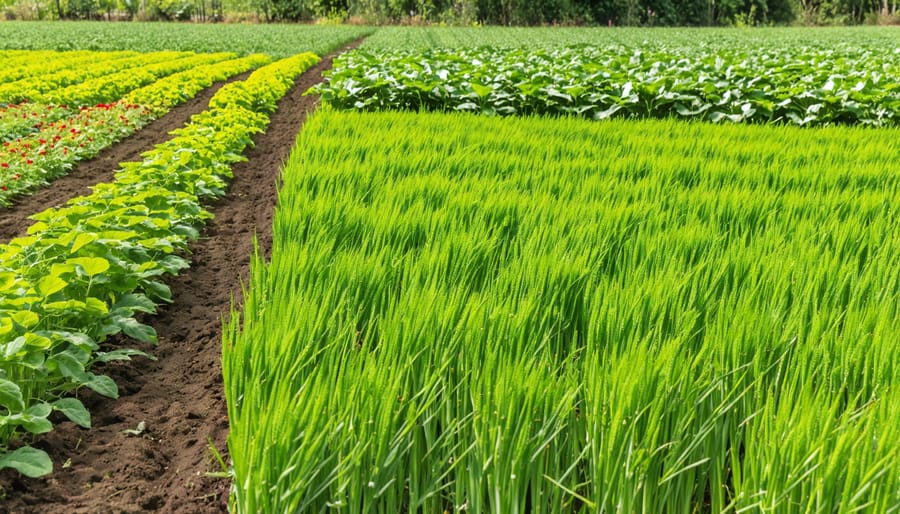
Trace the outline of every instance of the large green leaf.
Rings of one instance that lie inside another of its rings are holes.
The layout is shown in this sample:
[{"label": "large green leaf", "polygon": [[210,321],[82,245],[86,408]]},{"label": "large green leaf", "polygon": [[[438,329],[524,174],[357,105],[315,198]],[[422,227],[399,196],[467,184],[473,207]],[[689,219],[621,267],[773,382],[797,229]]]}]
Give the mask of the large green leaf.
[{"label": "large green leaf", "polygon": [[63,398],[54,402],[52,406],[53,410],[59,411],[67,417],[71,421],[85,428],[91,428],[91,417],[81,401],[76,398]]},{"label": "large green leaf", "polygon": [[81,258],[71,258],[66,262],[79,266],[89,277],[93,277],[102,273],[103,273],[109,269],[110,265],[108,260],[100,257],[85,257]]},{"label": "large green leaf", "polygon": [[53,471],[53,466],[48,454],[41,450],[26,446],[9,453],[0,454],[0,469],[7,468],[12,468],[24,475],[33,478],[41,477],[50,473]]},{"label": "large green leaf", "polygon": [[16,384],[6,379],[0,378],[0,405],[6,407],[9,411],[16,412],[24,410],[25,408],[20,387]]}]

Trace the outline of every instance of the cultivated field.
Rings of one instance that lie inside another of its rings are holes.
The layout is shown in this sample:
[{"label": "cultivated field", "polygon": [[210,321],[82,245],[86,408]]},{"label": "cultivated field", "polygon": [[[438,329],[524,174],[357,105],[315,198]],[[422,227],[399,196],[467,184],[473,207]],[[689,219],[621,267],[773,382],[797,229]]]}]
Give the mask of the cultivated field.
[{"label": "cultivated field", "polygon": [[[0,93],[0,196],[13,239],[0,246],[0,469],[0,486],[10,512],[281,512],[643,512],[887,513],[900,511],[900,242],[896,206],[900,200],[900,31],[895,28],[815,29],[564,29],[0,23]],[[122,145],[135,147],[140,157],[92,175]],[[141,147],[140,136],[155,131],[164,141]],[[81,193],[67,180],[94,187]]]}]

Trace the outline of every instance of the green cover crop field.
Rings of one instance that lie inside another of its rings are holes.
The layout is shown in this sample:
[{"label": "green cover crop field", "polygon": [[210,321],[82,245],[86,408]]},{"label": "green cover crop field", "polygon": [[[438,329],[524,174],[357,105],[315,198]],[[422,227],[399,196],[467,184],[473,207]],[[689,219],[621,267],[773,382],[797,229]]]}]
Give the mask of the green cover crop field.
[{"label": "green cover crop field", "polygon": [[319,512],[330,504],[351,512],[452,511],[464,506],[467,512],[746,512],[886,512],[897,507],[900,440],[897,352],[898,261],[898,131],[711,126],[667,121],[597,123],[536,118],[505,120],[458,115],[360,114],[319,113],[305,128],[285,172],[270,264],[256,262],[241,332],[233,325],[225,341],[225,372],[236,483],[238,512]]},{"label": "green cover crop field", "polygon": [[900,29],[895,27],[722,29],[427,27],[0,22],[0,252],[0,511],[18,512],[451,513],[741,513],[805,514],[900,513]]}]

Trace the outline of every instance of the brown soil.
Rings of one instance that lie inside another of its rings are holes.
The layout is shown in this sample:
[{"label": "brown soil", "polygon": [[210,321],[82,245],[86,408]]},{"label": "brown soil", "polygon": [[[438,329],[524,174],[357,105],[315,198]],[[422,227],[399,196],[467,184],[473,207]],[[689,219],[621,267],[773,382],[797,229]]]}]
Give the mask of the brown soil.
[{"label": "brown soil", "polygon": [[[51,476],[39,480],[23,478],[8,470],[0,472],[1,512],[20,513],[215,513],[227,511],[229,480],[206,475],[221,470],[209,449],[209,442],[225,455],[228,425],[220,365],[221,319],[228,314],[233,295],[240,302],[240,283],[248,276],[254,233],[267,254],[271,246],[272,222],[280,171],[309,112],[317,106],[318,98],[301,94],[321,79],[321,72],[331,66],[334,53],[298,78],[293,89],[281,100],[266,132],[254,138],[256,146],[245,153],[250,161],[234,166],[234,177],[228,196],[210,207],[216,218],[210,222],[199,241],[192,245],[191,268],[169,282],[176,302],[161,309],[158,315],[146,321],[155,327],[159,335],[158,347],[148,349],[159,359],[155,362],[137,357],[133,363],[115,364],[99,370],[112,376],[120,386],[120,400],[110,400],[88,393],[81,396],[93,416],[93,428],[87,431],[61,419],[53,432],[42,437],[33,445],[48,451],[57,468]],[[142,421],[146,429],[139,435],[129,435],[122,430],[133,429]]]}]

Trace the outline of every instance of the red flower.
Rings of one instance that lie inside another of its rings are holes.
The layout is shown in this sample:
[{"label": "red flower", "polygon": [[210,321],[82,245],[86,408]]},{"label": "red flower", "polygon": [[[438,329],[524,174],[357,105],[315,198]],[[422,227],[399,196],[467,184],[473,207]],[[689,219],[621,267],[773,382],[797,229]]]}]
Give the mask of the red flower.
[{"label": "red flower", "polygon": [[0,186],[0,190],[5,191],[9,190],[8,189],[7,186]]},{"label": "red flower", "polygon": [[[26,164],[30,165],[33,164],[33,160],[31,159],[27,159],[26,162]],[[17,176],[16,178],[18,178]]]},{"label": "red flower", "polygon": [[2,163],[1,165],[0,163],[0,167],[5,168],[9,168],[9,164],[7,163]]}]

